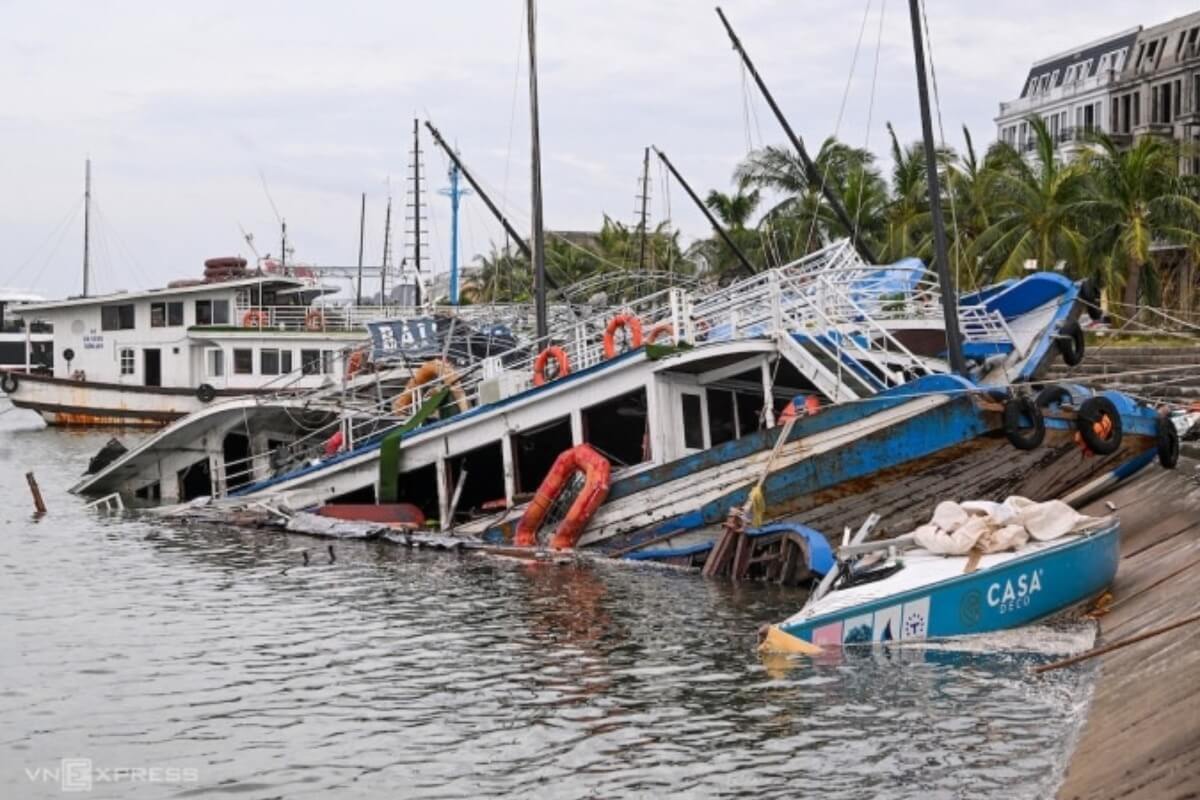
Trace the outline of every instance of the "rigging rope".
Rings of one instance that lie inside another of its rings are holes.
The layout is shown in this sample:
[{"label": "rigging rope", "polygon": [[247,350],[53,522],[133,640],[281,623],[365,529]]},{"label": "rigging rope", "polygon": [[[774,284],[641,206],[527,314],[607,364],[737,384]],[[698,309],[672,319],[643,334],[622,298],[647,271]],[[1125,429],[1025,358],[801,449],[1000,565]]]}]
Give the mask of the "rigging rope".
[{"label": "rigging rope", "polygon": [[[871,87],[869,97],[864,145],[864,150],[870,153],[870,146],[874,107],[876,96],[882,41],[882,36],[886,10],[886,0],[881,0]],[[860,178],[859,194],[856,204],[853,232],[853,238],[857,239],[859,233],[863,199],[868,175],[865,162],[862,166],[862,174]]]}]

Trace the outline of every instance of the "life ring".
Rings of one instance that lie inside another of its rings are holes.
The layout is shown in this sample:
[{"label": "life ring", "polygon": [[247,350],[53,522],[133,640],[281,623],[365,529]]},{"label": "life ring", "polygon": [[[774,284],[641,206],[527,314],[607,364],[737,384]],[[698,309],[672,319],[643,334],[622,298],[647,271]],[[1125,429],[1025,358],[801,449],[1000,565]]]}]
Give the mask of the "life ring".
[{"label": "life ring", "polygon": [[457,374],[450,364],[440,359],[432,359],[425,362],[415,371],[406,384],[404,391],[397,395],[392,404],[393,412],[398,416],[403,416],[419,397],[419,388],[436,379],[441,379],[444,386],[449,387],[460,411],[466,411],[470,408],[465,393],[459,384]]},{"label": "life ring", "polygon": [[363,369],[366,360],[366,356],[364,351],[360,349],[352,352],[347,359],[346,368],[346,377],[351,378]]},{"label": "life ring", "polygon": [[[1019,450],[1028,451],[1035,449],[1043,443],[1046,433],[1044,419],[1038,406],[1033,400],[1025,396],[1012,397],[1005,402],[1003,414],[1005,435],[1010,443]],[[1028,418],[1032,423],[1032,430],[1023,429],[1023,418]]]},{"label": "life ring", "polygon": [[1159,462],[1164,468],[1171,469],[1175,468],[1178,462],[1180,454],[1180,441],[1178,431],[1168,417],[1160,416],[1158,420],[1158,426],[1156,438],[1156,445]]},{"label": "life ring", "polygon": [[232,268],[239,269],[245,269],[247,265],[246,259],[239,257],[216,257],[205,260],[204,265],[205,269],[228,269]]},{"label": "life ring", "polygon": [[[548,382],[558,379],[570,373],[569,357],[563,348],[552,345],[541,351],[536,358],[533,365],[534,376],[533,381],[535,386],[541,386]],[[552,357],[557,365],[557,371],[550,376],[546,376],[546,367]]]},{"label": "life ring", "polygon": [[707,339],[707,338],[711,329],[710,323],[705,319],[699,319],[694,322],[694,328],[695,338],[698,342]]},{"label": "life ring", "polygon": [[1088,315],[1092,320],[1099,321],[1103,315],[1103,310],[1101,307],[1101,293],[1098,285],[1094,279],[1088,278],[1081,282],[1078,295],[1080,301],[1084,304],[1085,310]]},{"label": "life ring", "polygon": [[551,507],[566,488],[574,474],[580,471],[584,473],[585,483],[571,504],[565,516],[554,532],[548,546],[555,549],[573,548],[587,524],[609,494],[611,466],[608,460],[587,444],[582,444],[565,451],[558,456],[520,520],[516,530],[515,545],[529,547],[538,545],[538,531],[542,526]]},{"label": "life ring", "polygon": [[[804,412],[803,416],[811,416],[819,413],[821,409],[821,405],[819,397],[814,394],[805,396],[803,407]],[[778,419],[778,423],[781,424],[792,418],[800,416],[796,403],[796,397],[786,403]]]},{"label": "life ring", "polygon": [[336,454],[342,449],[344,442],[344,437],[343,432],[339,429],[325,441],[323,451],[325,456],[332,456]]},{"label": "life ring", "polygon": [[242,327],[247,328],[260,328],[267,323],[267,318],[265,313],[260,309],[252,308],[243,315],[242,322]]},{"label": "life ring", "polygon": [[603,345],[606,358],[612,358],[618,355],[616,340],[616,332],[622,328],[627,329],[629,334],[628,350],[634,350],[642,346],[643,340],[642,321],[632,314],[619,314],[611,319],[606,328],[603,339]]},{"label": "life ring", "polygon": [[1052,404],[1056,404],[1060,407],[1073,404],[1073,397],[1069,390],[1062,386],[1057,384],[1052,384],[1044,387],[1036,396],[1035,403],[1039,409],[1044,409],[1049,408]]},{"label": "life ring", "polygon": [[214,387],[207,383],[201,383],[196,390],[196,395],[199,400],[204,403],[210,403],[216,396],[216,391]]},{"label": "life ring", "polygon": [[1100,455],[1108,455],[1117,451],[1121,443],[1123,432],[1121,417],[1115,405],[1107,397],[1095,396],[1087,399],[1080,407],[1076,417],[1077,440],[1093,453]]},{"label": "life ring", "polygon": [[0,390],[2,390],[7,394],[12,395],[17,389],[20,382],[17,376],[12,372],[4,372],[0,378]]},{"label": "life ring", "polygon": [[1075,366],[1082,362],[1085,351],[1085,339],[1082,329],[1077,321],[1069,321],[1060,328],[1056,342],[1065,363],[1069,366]]},{"label": "life ring", "polygon": [[306,330],[311,331],[323,331],[325,328],[325,320],[323,312],[319,309],[314,308],[306,312],[304,325]]},{"label": "life ring", "polygon": [[656,343],[659,338],[668,337],[674,341],[675,335],[674,326],[669,322],[660,322],[652,327],[645,340],[646,345]]}]

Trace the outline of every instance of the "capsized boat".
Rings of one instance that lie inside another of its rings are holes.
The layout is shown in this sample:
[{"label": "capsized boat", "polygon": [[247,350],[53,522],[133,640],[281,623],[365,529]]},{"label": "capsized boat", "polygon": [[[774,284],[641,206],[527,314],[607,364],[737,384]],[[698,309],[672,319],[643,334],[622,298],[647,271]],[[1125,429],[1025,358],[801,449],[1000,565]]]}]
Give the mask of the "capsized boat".
[{"label": "capsized boat", "polygon": [[[911,536],[839,547],[837,564],[827,575],[802,611],[765,631],[764,649],[812,652],[810,648],[934,639],[992,632],[1028,624],[1077,606],[1101,594],[1115,577],[1119,559],[1119,521],[1113,517],[1098,519],[1078,515],[1064,503],[1024,503],[1024,513],[1041,517],[1039,523],[1031,523],[1030,533],[1040,524],[1050,538],[1032,539],[1013,550],[981,554],[949,546],[949,556],[919,546],[929,542],[928,525]],[[951,543],[953,534],[942,534],[939,544]]]}]

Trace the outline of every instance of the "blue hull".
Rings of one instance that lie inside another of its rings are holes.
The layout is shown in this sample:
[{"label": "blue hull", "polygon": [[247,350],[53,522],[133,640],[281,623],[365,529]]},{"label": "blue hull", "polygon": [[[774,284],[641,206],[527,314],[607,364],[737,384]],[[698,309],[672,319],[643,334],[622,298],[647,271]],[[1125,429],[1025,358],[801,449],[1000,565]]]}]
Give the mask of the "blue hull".
[{"label": "blue hull", "polygon": [[822,646],[910,639],[940,638],[997,631],[1024,625],[1057,613],[1097,596],[1111,583],[1116,574],[1119,560],[1119,525],[1115,522],[1088,536],[1074,537],[1060,544],[1017,557],[996,566],[966,574],[795,623],[780,623],[780,629],[799,638]]}]

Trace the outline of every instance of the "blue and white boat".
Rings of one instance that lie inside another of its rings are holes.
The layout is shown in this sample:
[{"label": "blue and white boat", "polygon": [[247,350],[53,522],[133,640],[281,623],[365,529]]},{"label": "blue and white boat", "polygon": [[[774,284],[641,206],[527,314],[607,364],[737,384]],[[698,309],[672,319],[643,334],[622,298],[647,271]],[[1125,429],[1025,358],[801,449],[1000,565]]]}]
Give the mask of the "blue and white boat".
[{"label": "blue and white boat", "polygon": [[841,583],[766,634],[767,647],[789,648],[789,641],[779,638],[780,633],[820,648],[937,639],[992,632],[1032,623],[1083,604],[1101,594],[1116,576],[1119,559],[1119,523],[1114,517],[1096,521],[1092,527],[1048,541],[1030,543],[1017,551],[982,555],[974,571],[967,571],[968,556],[942,556],[923,550],[909,550],[877,563],[874,570],[854,571],[848,562],[841,563]]}]

